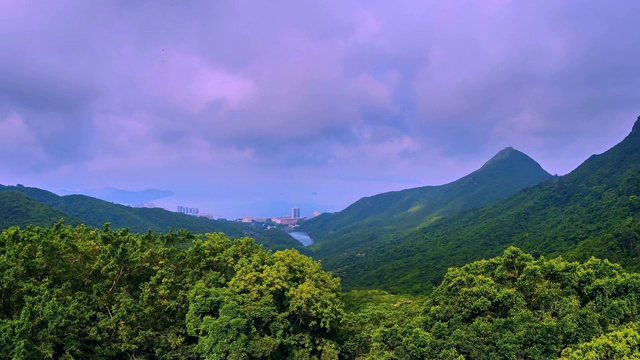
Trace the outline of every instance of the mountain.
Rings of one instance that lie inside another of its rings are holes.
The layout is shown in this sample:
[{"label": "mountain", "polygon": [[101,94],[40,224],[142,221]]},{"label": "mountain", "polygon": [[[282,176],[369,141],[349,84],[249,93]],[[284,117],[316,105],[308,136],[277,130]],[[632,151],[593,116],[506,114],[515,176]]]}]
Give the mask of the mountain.
[{"label": "mountain", "polygon": [[569,260],[585,260],[593,256],[618,262],[630,270],[640,271],[640,117],[631,132],[622,142],[600,155],[594,155],[569,174],[521,191],[503,200],[484,207],[451,215],[409,233],[365,247],[354,247],[345,250],[324,263],[342,277],[345,287],[376,287],[398,292],[422,292],[439,283],[444,273],[449,267],[462,265],[469,262],[498,255],[509,245],[515,245],[537,256],[555,257],[560,255]]},{"label": "mountain", "polygon": [[509,147],[499,152],[479,169],[460,179],[445,185],[437,186],[427,186],[385,193],[363,198],[338,213],[320,215],[303,223],[302,228],[309,233],[314,240],[315,256],[329,263],[339,253],[361,246],[368,246],[376,242],[383,241],[416,228],[427,226],[444,216],[484,205],[502,199],[523,189],[553,178],[540,165],[524,153]]},{"label": "mountain", "polygon": [[82,223],[94,227],[100,228],[108,221],[113,229],[128,227],[132,232],[145,233],[150,230],[156,232],[167,232],[171,230],[185,229],[194,233],[203,233],[222,232],[231,237],[251,236],[268,248],[274,250],[289,248],[300,248],[301,244],[286,233],[276,230],[262,230],[251,228],[239,223],[214,220],[172,212],[159,208],[136,208],[115,204],[87,196],[81,195],[59,196],[51,192],[37,188],[26,187],[21,185],[15,186],[8,186],[0,185],[0,225],[4,228],[12,226],[25,226],[29,224],[44,226],[51,226],[61,218],[65,218],[65,223],[74,225]]}]

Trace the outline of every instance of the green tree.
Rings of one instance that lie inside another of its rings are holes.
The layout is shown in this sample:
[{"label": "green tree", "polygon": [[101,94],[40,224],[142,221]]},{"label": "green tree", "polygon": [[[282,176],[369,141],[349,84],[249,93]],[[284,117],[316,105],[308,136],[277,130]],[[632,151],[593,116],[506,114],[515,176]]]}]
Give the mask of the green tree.
[{"label": "green tree", "polygon": [[634,323],[615,331],[610,332],[588,342],[582,343],[574,347],[566,348],[562,353],[561,360],[611,360],[634,359],[640,358],[640,335],[638,332],[638,325]]},{"label": "green tree", "polygon": [[333,339],[343,312],[338,296],[339,280],[322,271],[320,264],[294,250],[284,250],[273,254],[262,252],[237,252],[238,260],[234,268],[235,272],[225,288],[213,288],[199,281],[189,295],[190,306],[187,323],[190,334],[199,338],[196,351],[206,358],[242,359],[247,358],[337,358],[338,346]]},{"label": "green tree", "polygon": [[556,358],[566,347],[588,341],[614,328],[636,320],[638,316],[640,289],[640,275],[625,273],[620,266],[602,260],[592,259],[584,263],[568,262],[560,258],[535,260],[529,255],[514,247],[509,247],[501,257],[474,262],[461,268],[450,269],[443,281],[428,299],[426,307],[426,328],[435,339],[431,344],[436,347],[435,351],[454,351],[470,359],[493,359]]}]

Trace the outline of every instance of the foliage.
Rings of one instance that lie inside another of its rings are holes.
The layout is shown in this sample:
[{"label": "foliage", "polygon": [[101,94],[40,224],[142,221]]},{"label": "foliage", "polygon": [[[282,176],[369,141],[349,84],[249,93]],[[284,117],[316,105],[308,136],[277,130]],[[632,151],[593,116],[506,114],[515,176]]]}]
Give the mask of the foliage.
[{"label": "foliage", "polygon": [[485,359],[555,358],[569,345],[586,342],[610,330],[636,320],[640,309],[640,275],[625,273],[619,265],[593,258],[585,263],[568,262],[560,258],[535,260],[517,248],[511,247],[506,250],[502,256],[489,260],[478,261],[459,268],[451,269],[429,299],[426,308],[426,327],[434,338],[434,346],[438,349],[455,351],[466,358]]},{"label": "foliage", "polygon": [[347,312],[342,324],[340,343],[344,358],[382,359],[554,359],[560,356],[569,359],[609,359],[636,358],[640,351],[637,332],[637,324],[640,307],[640,275],[628,273],[618,265],[593,258],[585,262],[569,262],[561,258],[537,259],[515,247],[509,247],[501,256],[468,264],[460,268],[450,268],[442,283],[426,298],[393,295],[377,290],[356,290],[343,295]]},{"label": "foliage", "polygon": [[16,359],[69,358],[113,359],[120,358],[178,359],[200,357],[219,358],[222,347],[228,356],[272,358],[295,357],[299,354],[336,358],[337,345],[331,338],[342,313],[342,305],[338,298],[339,281],[323,271],[318,263],[292,250],[273,253],[265,251],[250,238],[231,240],[221,234],[208,234],[205,239],[199,239],[185,231],[142,235],[130,233],[125,229],[114,231],[107,225],[101,230],[81,226],[73,228],[59,223],[50,229],[30,226],[25,229],[11,228],[0,233],[0,351],[8,357]]},{"label": "foliage", "polygon": [[142,235],[122,230],[113,231],[107,224],[100,230],[84,226],[72,227],[58,223],[52,228],[11,228],[0,233],[0,350],[5,357],[17,359],[76,358],[107,359],[223,359],[549,359],[561,356],[567,359],[632,358],[639,354],[640,275],[627,273],[618,265],[593,258],[585,262],[569,262],[561,258],[537,259],[511,246],[500,256],[450,269],[441,284],[427,297],[395,295],[380,291],[353,291],[340,295],[340,280],[323,271],[319,263],[291,249],[272,253],[263,249],[250,238],[230,239],[219,233],[199,238],[185,231]]},{"label": "foliage", "polygon": [[620,266],[602,260],[592,259],[584,263],[568,262],[560,258],[538,260],[516,248],[510,247],[501,256],[468,264],[461,268],[450,268],[443,281],[426,300],[422,317],[409,318],[404,317],[397,323],[385,323],[371,331],[373,340],[368,358],[385,359],[427,358],[432,359],[554,359],[561,355],[574,359],[582,358],[605,359],[639,355],[639,337],[635,326],[640,310],[640,275],[626,273]]},{"label": "foliage", "polygon": [[593,340],[579,345],[574,348],[568,348],[563,350],[561,360],[601,360],[636,359],[640,358],[640,333],[638,333],[638,323],[633,323],[618,330],[607,333]]},{"label": "foliage", "polygon": [[342,322],[340,334],[341,352],[344,357],[356,359],[385,358],[392,354],[398,358],[425,358],[425,354],[420,351],[415,345],[415,340],[428,336],[422,328],[423,320],[422,311],[425,299],[418,297],[399,296],[376,290],[354,290],[343,295],[347,312]]},{"label": "foliage", "polygon": [[319,264],[293,250],[278,252],[271,256],[263,252],[257,252],[246,249],[241,255],[234,267],[235,273],[224,288],[212,286],[203,281],[198,281],[188,297],[190,305],[187,324],[190,334],[198,337],[197,352],[207,358],[241,359],[246,358],[313,358],[321,355],[325,358],[337,357],[337,344],[329,339],[335,333],[342,311],[338,297],[339,280],[322,271]]}]

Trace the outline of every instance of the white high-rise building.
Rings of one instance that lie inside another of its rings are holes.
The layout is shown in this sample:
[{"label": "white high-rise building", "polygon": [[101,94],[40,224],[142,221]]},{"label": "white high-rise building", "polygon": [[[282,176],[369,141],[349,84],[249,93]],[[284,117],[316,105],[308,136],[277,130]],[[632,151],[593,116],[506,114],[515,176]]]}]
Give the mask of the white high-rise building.
[{"label": "white high-rise building", "polygon": [[182,213],[188,215],[197,216],[199,213],[199,208],[193,208],[181,206],[177,206],[177,211],[178,213]]},{"label": "white high-rise building", "polygon": [[300,209],[301,208],[296,207],[292,208],[292,217],[293,219],[297,219],[300,218]]}]

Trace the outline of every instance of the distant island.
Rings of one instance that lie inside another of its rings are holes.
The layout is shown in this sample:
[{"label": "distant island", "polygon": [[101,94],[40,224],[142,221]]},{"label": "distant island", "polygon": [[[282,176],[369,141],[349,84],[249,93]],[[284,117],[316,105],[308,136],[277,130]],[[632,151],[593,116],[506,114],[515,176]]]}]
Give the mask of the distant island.
[{"label": "distant island", "polygon": [[140,205],[141,208],[146,203],[172,196],[175,194],[169,190],[147,189],[137,191],[125,190],[112,187],[105,187],[103,188],[87,188],[76,190],[63,190],[59,191],[59,195],[65,195],[80,194],[119,204],[128,205]]}]

